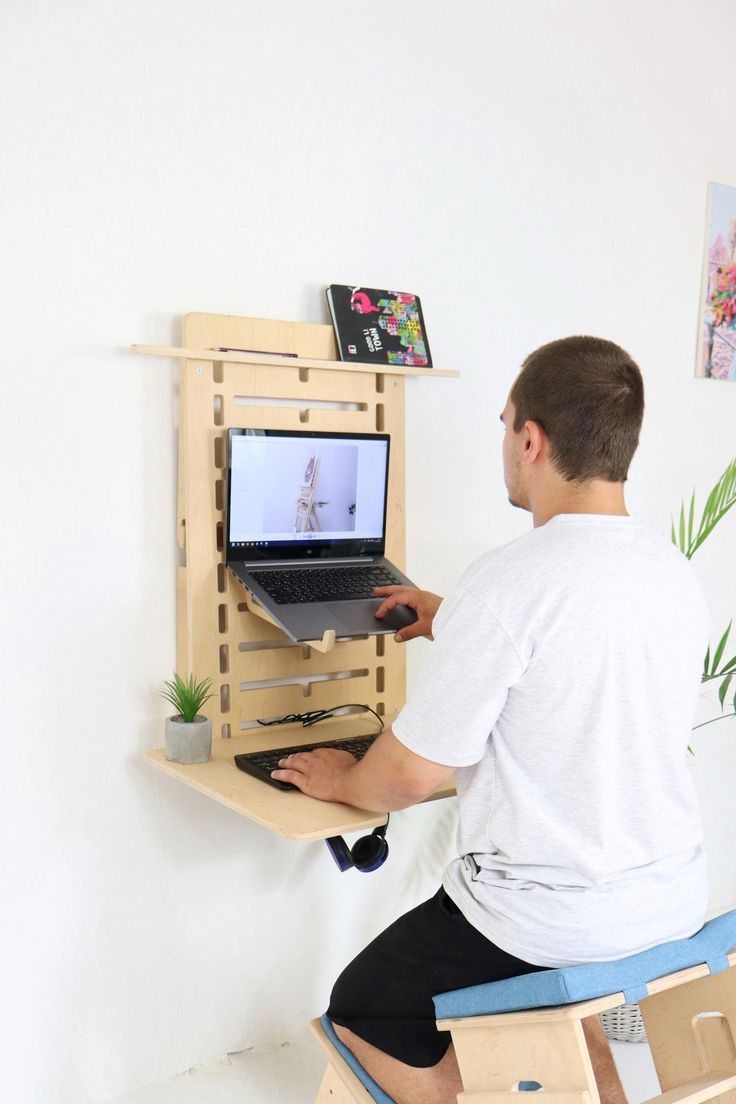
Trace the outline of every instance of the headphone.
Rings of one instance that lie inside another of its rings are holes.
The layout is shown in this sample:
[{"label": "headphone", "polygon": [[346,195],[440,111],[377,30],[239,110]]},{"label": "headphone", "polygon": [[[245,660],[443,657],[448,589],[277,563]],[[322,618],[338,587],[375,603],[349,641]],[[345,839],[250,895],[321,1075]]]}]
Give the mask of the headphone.
[{"label": "headphone", "polygon": [[336,864],[341,872],[354,868],[361,872],[368,873],[376,870],[388,859],[389,849],[386,835],[389,819],[388,814],[386,823],[373,829],[372,833],[357,840],[351,849],[347,844],[342,836],[326,838],[325,843]]}]

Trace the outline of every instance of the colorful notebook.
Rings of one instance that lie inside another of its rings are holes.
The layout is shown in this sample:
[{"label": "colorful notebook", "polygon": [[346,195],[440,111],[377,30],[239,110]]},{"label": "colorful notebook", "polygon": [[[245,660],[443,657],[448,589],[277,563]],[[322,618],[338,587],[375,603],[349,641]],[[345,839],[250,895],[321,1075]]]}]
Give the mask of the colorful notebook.
[{"label": "colorful notebook", "polygon": [[416,295],[388,290],[332,284],[326,293],[342,360],[380,364],[431,367],[432,364],[420,302]]}]

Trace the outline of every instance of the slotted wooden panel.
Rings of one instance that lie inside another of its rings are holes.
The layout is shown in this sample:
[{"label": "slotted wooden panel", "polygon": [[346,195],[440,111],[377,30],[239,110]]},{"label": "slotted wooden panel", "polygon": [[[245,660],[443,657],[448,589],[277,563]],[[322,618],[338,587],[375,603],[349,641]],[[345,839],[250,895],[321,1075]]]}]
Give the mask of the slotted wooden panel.
[{"label": "slotted wooden panel", "polygon": [[[339,432],[386,432],[391,436],[386,555],[402,569],[405,565],[404,510],[404,379],[399,376],[277,365],[230,362],[218,349],[224,347],[326,360],[337,360],[332,326],[196,313],[185,317],[184,345],[193,349],[213,349],[213,361],[191,360],[182,361],[179,472],[179,532],[187,560],[179,575],[178,640],[178,670],[211,678],[218,694],[209,704],[214,734],[227,738],[255,719],[355,702],[365,703],[392,720],[405,700],[405,660],[403,650],[390,636],[341,641],[327,655],[302,646],[240,650],[240,646],[283,639],[281,632],[247,610],[244,591],[222,566],[226,495],[226,437],[228,428],[263,428]],[[294,684],[241,689],[241,684],[344,672],[361,672],[351,677],[310,683],[308,689]],[[349,404],[350,409],[326,409],[311,403]]]}]

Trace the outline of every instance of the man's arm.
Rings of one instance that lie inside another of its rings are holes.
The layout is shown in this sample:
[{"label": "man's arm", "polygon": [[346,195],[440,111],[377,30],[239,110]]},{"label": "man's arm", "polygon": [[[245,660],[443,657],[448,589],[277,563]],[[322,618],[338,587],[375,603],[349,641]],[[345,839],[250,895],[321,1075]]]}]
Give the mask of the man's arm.
[{"label": "man's arm", "polygon": [[405,808],[424,799],[449,777],[454,768],[427,760],[411,751],[400,742],[389,728],[379,736],[363,758],[358,762],[348,752],[324,748],[307,753],[297,753],[280,761],[279,769],[271,773],[275,779],[296,785],[302,792],[319,800],[339,802],[374,812],[389,812]]}]

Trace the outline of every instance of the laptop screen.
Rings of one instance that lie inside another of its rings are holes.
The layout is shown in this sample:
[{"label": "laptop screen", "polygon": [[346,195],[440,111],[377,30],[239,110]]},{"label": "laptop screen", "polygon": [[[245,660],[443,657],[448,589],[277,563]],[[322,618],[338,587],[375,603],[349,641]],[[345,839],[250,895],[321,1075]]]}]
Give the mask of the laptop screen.
[{"label": "laptop screen", "polygon": [[229,429],[228,434],[228,483],[226,560],[308,559],[360,555],[380,555],[384,553],[389,444],[389,435],[346,434],[275,430]]}]

